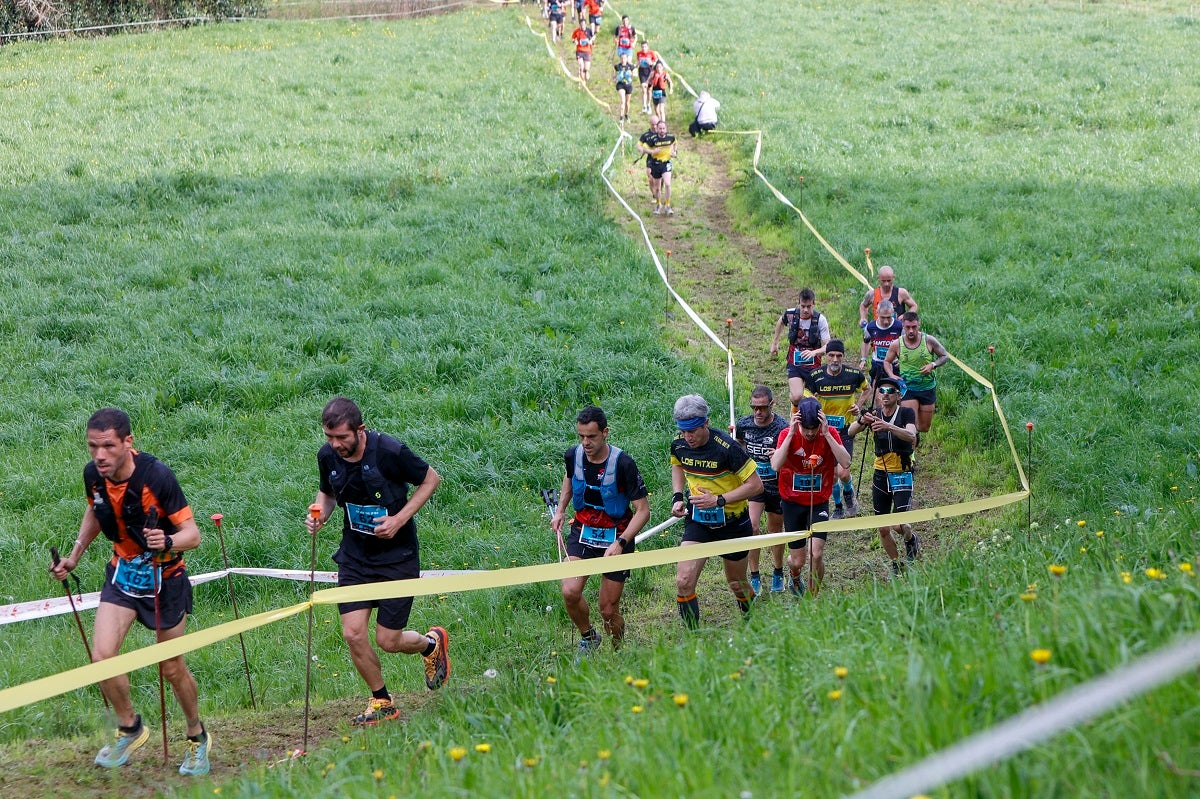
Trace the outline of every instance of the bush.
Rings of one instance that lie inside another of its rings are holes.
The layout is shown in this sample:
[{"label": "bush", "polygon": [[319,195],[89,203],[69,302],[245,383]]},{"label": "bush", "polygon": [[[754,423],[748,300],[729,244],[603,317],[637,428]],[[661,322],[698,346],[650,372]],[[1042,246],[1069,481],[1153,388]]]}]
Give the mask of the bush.
[{"label": "bush", "polygon": [[20,2],[16,0],[0,0],[0,34],[5,34],[70,28],[75,29],[159,20],[180,20],[198,17],[209,17],[218,20],[234,17],[266,15],[265,0],[53,0],[49,2]]}]

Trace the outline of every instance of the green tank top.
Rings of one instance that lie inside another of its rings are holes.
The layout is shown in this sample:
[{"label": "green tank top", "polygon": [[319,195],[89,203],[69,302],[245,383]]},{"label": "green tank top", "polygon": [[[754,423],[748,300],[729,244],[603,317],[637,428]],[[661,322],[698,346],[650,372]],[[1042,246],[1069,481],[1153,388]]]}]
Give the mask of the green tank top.
[{"label": "green tank top", "polygon": [[904,379],[907,388],[919,391],[925,391],[936,387],[936,379],[933,370],[927,375],[921,374],[921,368],[925,365],[933,362],[936,358],[929,350],[924,332],[922,333],[917,348],[909,349],[901,335],[898,359],[900,376]]}]

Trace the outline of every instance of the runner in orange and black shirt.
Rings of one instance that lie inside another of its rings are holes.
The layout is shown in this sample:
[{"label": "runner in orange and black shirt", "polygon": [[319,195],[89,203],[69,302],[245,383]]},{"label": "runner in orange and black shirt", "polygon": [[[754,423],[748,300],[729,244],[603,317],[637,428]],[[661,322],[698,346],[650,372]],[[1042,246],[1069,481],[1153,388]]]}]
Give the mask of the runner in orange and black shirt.
[{"label": "runner in orange and black shirt", "polygon": [[585,22],[581,19],[577,28],[572,32],[571,39],[575,44],[577,61],[580,81],[586,85],[590,75],[590,64],[593,47],[593,37]]},{"label": "runner in orange and black shirt", "polygon": [[[200,546],[200,531],[172,470],[152,456],[134,450],[129,416],[119,409],[107,408],[95,412],[87,423],[87,445],[92,458],[83,471],[87,504],[76,541],[69,554],[50,569],[54,578],[61,581],[75,568],[90,544],[102,534],[112,543],[113,555],[106,570],[95,621],[93,661],[116,657],[134,620],[155,631],[160,642],[183,636],[186,617],[192,610],[192,590],[181,552]],[[185,717],[189,745],[179,773],[190,775],[208,774],[211,739],[199,717],[197,684],[181,655],[162,661],[162,675],[170,684]],[[113,768],[123,765],[149,738],[149,728],[134,709],[128,675],[123,674],[100,682],[101,690],[112,706],[118,725],[114,742],[102,748],[94,760],[97,765]]]}]

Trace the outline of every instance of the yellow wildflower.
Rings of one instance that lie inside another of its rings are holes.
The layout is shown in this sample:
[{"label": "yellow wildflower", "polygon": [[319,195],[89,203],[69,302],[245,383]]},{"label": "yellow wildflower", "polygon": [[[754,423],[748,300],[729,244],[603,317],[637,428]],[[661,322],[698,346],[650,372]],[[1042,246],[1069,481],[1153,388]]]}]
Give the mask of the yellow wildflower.
[{"label": "yellow wildflower", "polygon": [[384,771],[381,769],[377,769],[373,771],[373,776],[376,781],[382,780],[384,776]]},{"label": "yellow wildflower", "polygon": [[1132,578],[1131,573],[1126,571],[1120,572],[1120,576],[1122,580],[1126,585],[1132,582]]},{"label": "yellow wildflower", "polygon": [[1100,530],[1095,533],[1095,534],[1097,538],[1102,538],[1106,535],[1104,530]]},{"label": "yellow wildflower", "polygon": [[474,748],[476,752],[483,754],[489,753],[491,749],[491,745],[488,743],[480,743],[476,744]]},{"label": "yellow wildflower", "polygon": [[1193,572],[1193,565],[1189,562],[1184,562],[1179,565],[1179,569],[1185,573],[1191,575]]},{"label": "yellow wildflower", "polygon": [[834,673],[837,678],[841,679],[845,679],[848,675],[849,672],[847,667],[839,666],[834,669]]},{"label": "yellow wildflower", "polygon": [[547,683],[551,684],[555,684],[557,681],[555,677],[553,676],[547,676],[546,681]]},{"label": "yellow wildflower", "polygon": [[1149,579],[1161,580],[1166,578],[1166,574],[1161,570],[1153,567],[1145,569],[1144,573]]},{"label": "yellow wildflower", "polygon": [[835,689],[828,692],[827,696],[831,700],[836,701],[840,699],[844,693],[840,690]]},{"label": "yellow wildflower", "polygon": [[1087,523],[1086,521],[1087,520],[1082,520],[1082,519],[1077,522],[1077,526],[1081,528],[1085,527]]},{"label": "yellow wildflower", "polygon": [[598,759],[603,760],[609,760],[611,756],[611,751],[608,749],[600,749],[597,754]]},{"label": "yellow wildflower", "polygon": [[643,705],[635,705],[631,707],[631,712],[635,714],[639,714],[643,712]]},{"label": "yellow wildflower", "polygon": [[540,762],[540,756],[524,757],[522,762],[525,767],[531,769],[537,766]]},{"label": "yellow wildflower", "polygon": [[645,678],[640,678],[633,681],[633,687],[640,689],[646,688],[649,684],[649,680]]},{"label": "yellow wildflower", "polygon": [[673,700],[676,705],[680,707],[684,707],[688,704],[689,698],[686,693],[682,693],[673,695]]},{"label": "yellow wildflower", "polygon": [[1051,657],[1051,651],[1047,649],[1039,649],[1041,648],[1030,651],[1030,657],[1039,665],[1043,665],[1049,661]]},{"label": "yellow wildflower", "polygon": [[634,681],[634,678],[630,675],[626,675],[624,679],[625,684],[628,685],[632,685]]},{"label": "yellow wildflower", "polygon": [[463,747],[454,747],[449,750],[450,757],[455,761],[460,761],[467,755],[467,750]]},{"label": "yellow wildflower", "polygon": [[1031,602],[1037,599],[1037,594],[1033,591],[1019,594],[1020,599],[1025,602]]},{"label": "yellow wildflower", "polygon": [[1056,577],[1061,577],[1067,572],[1067,566],[1056,564],[1050,564],[1048,568],[1051,574]]}]

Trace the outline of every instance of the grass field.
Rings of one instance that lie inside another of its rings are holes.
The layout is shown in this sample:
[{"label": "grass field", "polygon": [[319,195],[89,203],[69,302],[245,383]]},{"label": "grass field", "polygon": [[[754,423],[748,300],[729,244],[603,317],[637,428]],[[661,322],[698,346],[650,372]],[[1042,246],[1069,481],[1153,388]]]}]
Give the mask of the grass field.
[{"label": "grass field", "polygon": [[[705,796],[845,793],[1196,627],[1196,535],[1195,361],[1197,126],[1196,18],[1183,7],[1163,12],[1113,4],[807,4],[780,17],[778,4],[718,2],[684,20],[677,5],[645,0],[621,4],[688,80],[722,99],[724,127],[766,130],[765,169],[847,257],[892,264],[921,303],[926,328],[986,375],[986,345],[997,345],[997,386],[1012,420],[1037,423],[1034,475],[1039,529],[1025,533],[1023,511],[996,517],[994,534],[952,549],[899,584],[828,595],[818,603],[765,603],[745,627],[721,622],[693,637],[679,632],[666,572],[636,574],[628,592],[638,632],[628,648],[571,669],[569,627],[554,584],[418,601],[413,625],[446,623],[455,639],[455,682],[403,724],[348,736],[292,767],[223,782],[220,795],[510,794]],[[670,402],[693,390],[721,403],[720,383],[700,351],[672,352],[660,331],[662,292],[645,256],[608,221],[596,168],[613,130],[562,78],[512,10],[483,10],[390,24],[268,23],[0,48],[0,104],[21,113],[0,132],[0,292],[6,378],[0,386],[0,560],[8,566],[0,603],[49,595],[46,546],[68,547],[78,523],[83,420],[108,402],[130,410],[139,444],[173,465],[199,517],[224,512],[231,561],[262,566],[307,566],[301,516],[314,491],[319,408],[335,392],[358,398],[372,426],[401,435],[443,473],[444,485],[420,519],[426,567],[490,568],[555,559],[536,489],[557,485],[577,406],[597,400],[610,412],[615,442],[637,455],[663,518]],[[1193,769],[1200,759],[1192,675],[943,794],[1189,796],[1195,781],[1163,767],[1160,752]],[[6,626],[0,640],[0,685],[14,685],[81,661],[70,618]],[[731,201],[751,231],[793,252],[796,282],[838,283],[838,268],[757,185],[743,180]],[[258,691],[293,725],[303,688],[302,656],[278,666],[304,634],[299,619],[248,636]],[[965,477],[1002,461],[987,443],[991,411],[950,375],[938,437]],[[6,714],[0,741],[102,734],[105,722],[90,691]],[[235,643],[192,656],[211,726],[246,705]],[[361,694],[330,613],[319,619],[317,700]],[[300,602],[305,587],[246,581],[243,611]],[[199,589],[198,627],[230,617],[220,587]],[[423,691],[415,662],[389,669],[392,690]],[[208,525],[192,571],[216,568],[220,556]],[[135,675],[140,707],[154,707],[151,672]],[[79,576],[94,590],[103,559],[92,551]],[[1053,653],[1041,668],[1029,656],[1040,647]],[[208,782],[180,793],[212,796]]]}]

